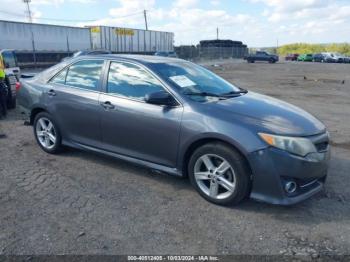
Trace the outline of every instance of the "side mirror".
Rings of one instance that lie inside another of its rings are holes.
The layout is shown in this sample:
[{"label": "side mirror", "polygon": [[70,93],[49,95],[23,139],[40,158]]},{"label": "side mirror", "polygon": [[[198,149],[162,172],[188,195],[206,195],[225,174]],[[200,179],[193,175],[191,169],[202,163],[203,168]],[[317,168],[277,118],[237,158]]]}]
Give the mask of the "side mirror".
[{"label": "side mirror", "polygon": [[159,91],[157,92],[151,93],[146,95],[145,97],[145,101],[150,104],[163,105],[172,106],[176,105],[176,101],[175,100],[168,92],[164,91]]},{"label": "side mirror", "polygon": [[5,68],[10,68],[10,67],[9,63],[5,62]]}]

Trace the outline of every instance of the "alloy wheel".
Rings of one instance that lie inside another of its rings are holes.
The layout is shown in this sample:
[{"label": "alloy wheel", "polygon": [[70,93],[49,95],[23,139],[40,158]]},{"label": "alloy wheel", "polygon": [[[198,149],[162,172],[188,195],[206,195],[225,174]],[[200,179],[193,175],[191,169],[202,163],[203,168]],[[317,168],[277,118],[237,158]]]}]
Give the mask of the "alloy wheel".
[{"label": "alloy wheel", "polygon": [[52,149],[55,145],[57,140],[57,136],[56,131],[53,124],[48,118],[42,117],[37,120],[36,125],[36,135],[40,144],[46,149]]},{"label": "alloy wheel", "polygon": [[227,160],[217,155],[213,154],[205,154],[198,158],[194,166],[194,177],[197,184],[201,191],[208,196],[214,199],[225,199],[231,196],[235,193],[236,185],[236,175],[233,168]]}]

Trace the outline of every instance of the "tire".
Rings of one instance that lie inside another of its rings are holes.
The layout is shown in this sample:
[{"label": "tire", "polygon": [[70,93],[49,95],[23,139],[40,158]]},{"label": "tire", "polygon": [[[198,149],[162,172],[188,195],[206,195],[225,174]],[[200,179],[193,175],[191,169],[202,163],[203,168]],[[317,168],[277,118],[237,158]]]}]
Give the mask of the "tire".
[{"label": "tire", "polygon": [[[250,190],[250,172],[245,160],[237,151],[223,143],[219,142],[214,143],[209,143],[200,147],[193,152],[188,165],[188,172],[191,183],[201,196],[210,202],[220,205],[235,205],[241,202],[248,194]],[[224,168],[219,169],[220,165],[226,167],[228,171],[222,172],[226,169]],[[214,172],[210,172],[207,163],[211,163],[209,165]]]},{"label": "tire", "polygon": [[270,59],[269,62],[269,63],[273,64],[271,63],[275,63],[275,60],[274,59]]},{"label": "tire", "polygon": [[[61,134],[58,126],[50,114],[46,112],[41,112],[36,115],[34,122],[33,129],[35,138],[40,147],[46,152],[52,154],[59,153],[62,149],[62,143],[61,145],[62,139]],[[41,132],[41,135],[38,134]]]}]

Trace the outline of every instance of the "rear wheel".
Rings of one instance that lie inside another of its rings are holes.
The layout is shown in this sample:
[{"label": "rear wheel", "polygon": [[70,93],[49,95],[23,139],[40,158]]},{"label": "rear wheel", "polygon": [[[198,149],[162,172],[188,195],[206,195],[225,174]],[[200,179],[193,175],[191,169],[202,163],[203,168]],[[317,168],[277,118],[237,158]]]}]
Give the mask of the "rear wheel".
[{"label": "rear wheel", "polygon": [[58,127],[53,119],[51,115],[45,112],[41,112],[35,117],[34,124],[34,134],[37,141],[39,145],[45,152],[53,154],[58,153],[61,149],[62,148],[61,141],[61,135]]},{"label": "rear wheel", "polygon": [[244,159],[237,151],[226,145],[218,142],[219,143],[209,143],[197,149],[191,157],[188,167],[188,173],[192,184],[202,197],[211,202],[221,205],[232,205],[237,204],[243,200],[247,195],[249,191],[249,170]]}]

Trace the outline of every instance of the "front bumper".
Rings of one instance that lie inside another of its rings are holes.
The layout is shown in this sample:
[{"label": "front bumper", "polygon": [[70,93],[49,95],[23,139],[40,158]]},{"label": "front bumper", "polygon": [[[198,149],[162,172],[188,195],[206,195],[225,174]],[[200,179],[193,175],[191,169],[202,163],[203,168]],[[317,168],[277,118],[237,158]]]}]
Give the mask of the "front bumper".
[{"label": "front bumper", "polygon": [[[317,159],[310,159],[293,155],[285,151],[270,147],[251,153],[248,157],[252,169],[253,177],[253,181],[251,194],[251,198],[272,204],[285,205],[291,205],[307,199],[318,192],[322,189],[326,179],[329,159],[330,159],[330,150],[328,145],[327,148],[321,152],[317,153]],[[292,193],[287,193],[285,189],[285,182],[292,181],[296,183],[297,187],[296,191]]]}]

